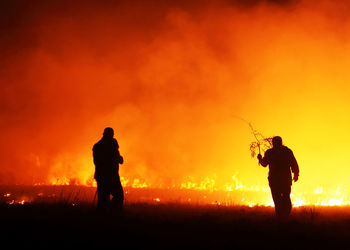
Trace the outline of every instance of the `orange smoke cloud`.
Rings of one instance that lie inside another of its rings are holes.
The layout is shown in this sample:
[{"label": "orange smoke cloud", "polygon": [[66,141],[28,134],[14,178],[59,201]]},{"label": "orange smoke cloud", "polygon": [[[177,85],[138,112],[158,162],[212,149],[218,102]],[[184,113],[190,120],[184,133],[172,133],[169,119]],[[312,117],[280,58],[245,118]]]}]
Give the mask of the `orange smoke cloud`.
[{"label": "orange smoke cloud", "polygon": [[155,1],[111,2],[107,1],[76,3],[39,1],[37,6],[5,1],[2,15],[1,38],[0,100],[1,136],[0,183],[47,183],[59,178],[74,179],[83,184],[92,176],[94,169],[90,148],[98,140],[107,125],[115,128],[120,150],[126,161],[120,172],[124,179],[136,179],[154,186],[173,187],[190,180],[199,182],[208,178],[215,179],[215,186],[223,188],[237,178],[246,185],[266,186],[266,170],[257,166],[256,160],[250,158],[249,145],[253,138],[247,125],[235,117],[242,117],[250,121],[266,136],[281,135],[286,145],[293,149],[301,169],[300,182],[295,185],[297,192],[316,189],[320,186],[348,188],[347,180],[349,161],[347,151],[349,112],[348,84],[349,31],[348,4],[327,1],[283,1],[218,1],[214,3],[198,1]]}]

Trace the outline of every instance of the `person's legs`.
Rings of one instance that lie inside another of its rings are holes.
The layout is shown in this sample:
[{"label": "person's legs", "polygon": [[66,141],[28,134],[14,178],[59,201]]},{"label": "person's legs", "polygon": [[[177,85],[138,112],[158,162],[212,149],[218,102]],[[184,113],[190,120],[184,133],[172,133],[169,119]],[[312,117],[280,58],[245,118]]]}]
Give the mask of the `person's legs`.
[{"label": "person's legs", "polygon": [[273,202],[275,205],[275,212],[277,216],[279,216],[281,212],[281,194],[277,191],[272,188],[271,187],[271,191]]},{"label": "person's legs", "polygon": [[277,216],[280,216],[282,203],[281,200],[281,194],[279,189],[274,184],[270,182],[270,187],[272,196],[274,203],[275,208],[275,212]]},{"label": "person's legs", "polygon": [[116,210],[121,211],[123,207],[124,198],[124,194],[122,186],[120,180],[119,175],[118,175],[113,183],[112,194],[113,198],[112,199],[112,205]]},{"label": "person's legs", "polygon": [[291,185],[290,181],[286,181],[279,179],[272,179],[272,181],[269,177],[269,183],[273,200],[275,205],[275,211],[277,216],[281,218],[287,218],[289,215],[291,211],[292,205],[290,198],[291,189]]},{"label": "person's legs", "polygon": [[109,192],[107,183],[104,181],[98,181],[97,184],[97,210],[101,211],[106,209],[108,205],[109,201],[110,192]]},{"label": "person's legs", "polygon": [[288,182],[283,188],[282,191],[282,204],[283,204],[282,208],[282,212],[284,217],[288,217],[290,215],[292,207],[291,198],[290,200],[291,187]]}]

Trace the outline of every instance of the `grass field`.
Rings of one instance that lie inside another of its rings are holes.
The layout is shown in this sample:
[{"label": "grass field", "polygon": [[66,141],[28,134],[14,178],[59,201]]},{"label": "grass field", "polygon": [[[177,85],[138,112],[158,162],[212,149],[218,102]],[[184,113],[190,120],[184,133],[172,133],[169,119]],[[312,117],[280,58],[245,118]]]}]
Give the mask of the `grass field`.
[{"label": "grass field", "polygon": [[350,249],[350,207],[302,207],[294,208],[291,217],[286,221],[280,221],[275,218],[273,208],[269,207],[261,207],[206,205],[179,203],[149,203],[127,202],[122,214],[116,214],[112,211],[102,214],[96,212],[93,204],[86,202],[73,203],[58,199],[53,202],[38,202],[19,204],[10,204],[4,202],[0,204],[0,238],[2,243],[15,247],[72,247],[95,248],[101,246],[123,249],[127,248],[176,249],[283,249]]}]

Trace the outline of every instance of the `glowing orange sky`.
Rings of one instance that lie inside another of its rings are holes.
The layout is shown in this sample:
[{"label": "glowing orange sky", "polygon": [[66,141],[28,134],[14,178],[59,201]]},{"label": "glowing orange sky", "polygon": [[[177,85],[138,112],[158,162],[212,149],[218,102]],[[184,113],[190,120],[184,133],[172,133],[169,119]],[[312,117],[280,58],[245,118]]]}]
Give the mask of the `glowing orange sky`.
[{"label": "glowing orange sky", "polygon": [[28,183],[49,182],[56,178],[77,178],[83,184],[93,173],[91,147],[100,137],[105,126],[114,127],[125,162],[120,174],[127,179],[137,178],[155,186],[168,186],[177,185],[189,179],[198,180],[215,176],[217,186],[223,186],[235,176],[246,185],[266,185],[267,170],[257,166],[257,160],[250,158],[249,145],[253,138],[247,125],[235,117],[239,116],[249,121],[266,136],[280,135],[295,154],[300,166],[300,181],[295,186],[295,190],[313,190],[320,186],[348,190],[349,166],[348,148],[349,101],[350,28],[349,17],[350,4],[332,1],[251,1],[248,5],[241,1],[218,1],[214,4],[200,1],[151,1],[146,4],[142,1],[133,2],[121,1],[113,4],[107,1],[75,3],[53,1],[52,6],[40,0],[37,5],[8,3],[2,10],[0,81],[1,97],[0,101],[1,135],[0,183]]}]

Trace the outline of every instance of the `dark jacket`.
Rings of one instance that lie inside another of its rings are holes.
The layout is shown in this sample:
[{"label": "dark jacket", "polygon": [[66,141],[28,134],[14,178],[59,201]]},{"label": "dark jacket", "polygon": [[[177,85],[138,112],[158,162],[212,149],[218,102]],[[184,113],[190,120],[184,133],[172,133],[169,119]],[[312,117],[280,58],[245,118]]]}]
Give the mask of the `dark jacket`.
[{"label": "dark jacket", "polygon": [[117,140],[114,138],[107,138],[103,137],[101,140],[96,143],[93,147],[93,156],[95,167],[95,172],[94,179],[99,180],[114,177],[118,174],[119,168],[119,164],[123,164],[123,159],[119,152],[119,146]]},{"label": "dark jacket", "polygon": [[298,164],[296,160],[292,151],[287,147],[283,145],[269,149],[265,152],[265,156],[259,161],[261,165],[265,167],[269,164],[269,181],[280,181],[287,182],[287,181],[291,183],[292,179],[291,174],[291,170],[297,177],[299,174],[299,169]]}]

